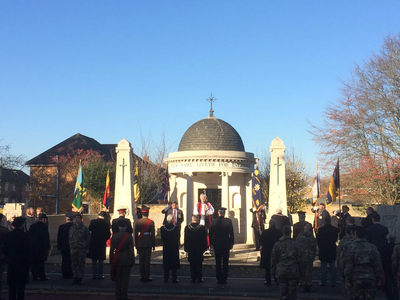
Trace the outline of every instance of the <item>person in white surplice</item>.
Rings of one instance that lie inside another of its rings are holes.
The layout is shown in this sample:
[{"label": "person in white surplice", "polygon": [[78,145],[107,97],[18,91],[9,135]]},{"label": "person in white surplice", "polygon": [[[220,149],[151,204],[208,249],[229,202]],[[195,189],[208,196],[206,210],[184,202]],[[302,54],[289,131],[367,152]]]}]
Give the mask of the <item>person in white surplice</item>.
[{"label": "person in white surplice", "polygon": [[193,211],[193,215],[199,215],[200,217],[200,222],[199,224],[206,227],[207,233],[207,244],[209,247],[208,230],[208,229],[211,224],[212,220],[212,216],[214,212],[214,209],[212,205],[207,201],[207,197],[203,192],[200,196],[200,202],[198,202],[195,206]]}]

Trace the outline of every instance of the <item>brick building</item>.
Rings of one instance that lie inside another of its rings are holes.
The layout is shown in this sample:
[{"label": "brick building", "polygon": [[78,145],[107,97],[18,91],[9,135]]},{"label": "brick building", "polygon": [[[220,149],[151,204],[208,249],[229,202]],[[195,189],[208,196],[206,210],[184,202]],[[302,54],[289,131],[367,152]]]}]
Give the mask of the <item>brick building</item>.
[{"label": "brick building", "polygon": [[28,203],[29,201],[30,180],[30,176],[20,170],[16,170],[4,168],[3,169],[0,164],[0,205],[2,206],[8,203]]}]

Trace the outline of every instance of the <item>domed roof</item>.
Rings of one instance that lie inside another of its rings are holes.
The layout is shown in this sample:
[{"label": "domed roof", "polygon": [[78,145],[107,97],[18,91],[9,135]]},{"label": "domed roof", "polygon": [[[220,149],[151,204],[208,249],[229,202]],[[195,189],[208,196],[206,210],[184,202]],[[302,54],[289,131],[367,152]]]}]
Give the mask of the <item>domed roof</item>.
[{"label": "domed roof", "polygon": [[231,125],[224,121],[211,116],[194,123],[184,134],[179,145],[178,151],[201,151],[205,150],[224,151],[245,151],[244,145],[240,136],[236,130]]}]

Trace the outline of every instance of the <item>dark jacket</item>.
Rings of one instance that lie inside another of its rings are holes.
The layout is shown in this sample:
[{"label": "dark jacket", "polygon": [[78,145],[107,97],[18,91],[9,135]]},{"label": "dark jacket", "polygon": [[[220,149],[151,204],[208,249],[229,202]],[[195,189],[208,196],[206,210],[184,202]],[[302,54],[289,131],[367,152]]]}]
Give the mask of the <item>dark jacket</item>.
[{"label": "dark jacket", "polygon": [[[136,248],[148,248],[155,247],[155,226],[154,222],[150,219],[146,217],[143,217],[137,221],[135,228],[135,242]],[[143,232],[143,236],[141,233],[148,219],[150,222]]]},{"label": "dark jacket", "polygon": [[231,220],[222,216],[212,221],[209,231],[209,239],[210,245],[214,247],[214,249],[224,250],[225,249],[232,249],[234,244],[234,237],[233,226]]},{"label": "dark jacket", "polygon": [[340,239],[342,239],[346,234],[345,230],[347,225],[346,222],[348,217],[352,216],[347,212],[347,213],[341,215],[340,222]]},{"label": "dark jacket", "polygon": [[31,217],[27,216],[26,215],[26,219],[23,229],[26,232],[30,231],[29,230],[31,225],[33,225],[36,221],[34,216]]},{"label": "dark jacket", "polygon": [[62,252],[66,253],[70,251],[69,240],[69,231],[73,224],[72,222],[67,222],[67,223],[60,225],[58,230],[57,239],[57,249]]},{"label": "dark jacket", "polygon": [[163,246],[163,268],[167,270],[172,270],[179,269],[180,267],[179,253],[180,235],[179,226],[168,223],[163,225],[160,229]]},{"label": "dark jacket", "polygon": [[8,258],[7,280],[8,284],[12,283],[27,284],[29,281],[30,257],[30,245],[29,234],[20,229],[15,229],[9,233],[4,236],[4,253]]},{"label": "dark jacket", "polygon": [[319,228],[323,226],[324,224],[324,219],[330,218],[331,217],[329,213],[326,209],[322,209],[317,211],[317,215],[316,224],[313,225],[316,225],[315,228]]},{"label": "dark jacket", "polygon": [[319,228],[317,234],[317,241],[319,249],[319,258],[321,261],[330,262],[336,260],[336,243],[338,236],[339,231],[337,227],[335,227],[330,224],[326,224]]},{"label": "dark jacket", "polygon": [[366,229],[368,229],[368,227],[373,225],[372,216],[373,216],[375,212],[372,213],[366,216],[366,218],[363,218],[361,221],[362,226]]},{"label": "dark jacket", "polygon": [[[177,224],[180,230],[181,225],[184,220],[184,216],[182,210],[178,209],[176,209],[177,220]],[[167,224],[167,223],[166,219],[168,215],[169,215],[173,216],[173,212],[174,210],[170,207],[169,206],[162,210],[163,215],[164,214],[165,214],[163,224]]]},{"label": "dark jacket", "polygon": [[285,216],[281,214],[276,214],[272,216],[271,219],[274,219],[276,222],[276,228],[281,231],[285,225],[291,226],[289,217]]},{"label": "dark jacket", "polygon": [[[121,247],[119,252],[117,261],[116,266],[129,266],[133,267],[135,265],[134,252],[133,238],[131,234],[129,232],[128,235],[126,239]],[[120,243],[125,235],[126,231],[119,231],[119,232],[115,234],[112,236],[110,250],[109,257],[110,265],[113,261],[113,258],[115,250],[117,249]]]},{"label": "dark jacket", "polygon": [[381,256],[382,257],[383,257],[385,242],[386,244],[386,238],[389,233],[389,231],[387,227],[382,225],[379,223],[375,223],[367,228],[367,241],[370,243],[374,244],[377,248]]},{"label": "dark jacket", "polygon": [[51,247],[50,242],[48,227],[45,223],[39,221],[31,225],[29,232],[30,236],[31,248],[30,246],[31,254],[31,259],[34,261],[46,261],[49,251]]},{"label": "dark jacket", "polygon": [[[121,219],[127,219],[123,216],[120,216],[112,221],[112,233],[114,234],[119,232],[118,220],[119,221]],[[126,229],[126,232],[133,234],[133,230],[131,222],[129,222],[129,224]],[[131,220],[129,219],[128,219],[129,221]]]},{"label": "dark jacket", "polygon": [[91,221],[89,228],[90,233],[91,231],[91,236],[89,250],[87,257],[96,260],[106,260],[106,243],[110,236],[111,235],[109,226],[104,219],[99,218]]},{"label": "dark jacket", "polygon": [[305,224],[310,222],[308,222],[304,220],[305,221],[300,221],[294,224],[293,227],[293,240],[297,241],[296,240],[297,236],[302,232]]},{"label": "dark jacket", "polygon": [[207,233],[206,228],[198,223],[193,223],[186,226],[184,232],[184,251],[188,253],[188,258],[189,262],[203,261],[203,254],[207,249]]},{"label": "dark jacket", "polygon": [[271,256],[272,250],[275,244],[282,236],[282,231],[280,231],[275,227],[271,227],[268,229],[263,231],[260,238],[261,254],[260,267],[266,269],[270,269],[271,260]]}]

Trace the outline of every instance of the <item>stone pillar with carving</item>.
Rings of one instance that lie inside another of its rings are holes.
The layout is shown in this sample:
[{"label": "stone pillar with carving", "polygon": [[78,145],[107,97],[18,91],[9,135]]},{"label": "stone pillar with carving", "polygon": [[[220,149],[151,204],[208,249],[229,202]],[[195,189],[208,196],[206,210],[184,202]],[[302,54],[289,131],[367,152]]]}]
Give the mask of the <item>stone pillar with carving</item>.
[{"label": "stone pillar with carving", "polygon": [[129,141],[125,139],[119,142],[116,148],[117,157],[116,162],[115,189],[114,202],[113,219],[118,218],[118,208],[122,206],[127,207],[127,213],[126,218],[128,218],[132,221],[136,220],[135,207],[135,201],[133,188],[134,172],[133,150]]},{"label": "stone pillar with carving", "polygon": [[185,217],[186,223],[187,225],[191,223],[191,217],[193,213],[194,206],[197,202],[197,197],[194,196],[194,191],[193,174],[191,173],[186,173],[187,181],[187,207],[186,211],[187,215]]},{"label": "stone pillar with carving", "polygon": [[267,219],[269,220],[272,215],[275,214],[278,208],[282,209],[282,213],[287,216],[287,205],[286,186],[285,163],[284,157],[285,149],[284,143],[281,139],[277,137],[272,142],[270,148],[270,160],[270,178],[269,195],[269,199]]}]

